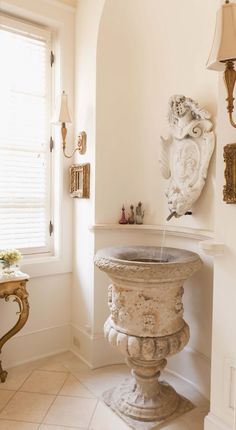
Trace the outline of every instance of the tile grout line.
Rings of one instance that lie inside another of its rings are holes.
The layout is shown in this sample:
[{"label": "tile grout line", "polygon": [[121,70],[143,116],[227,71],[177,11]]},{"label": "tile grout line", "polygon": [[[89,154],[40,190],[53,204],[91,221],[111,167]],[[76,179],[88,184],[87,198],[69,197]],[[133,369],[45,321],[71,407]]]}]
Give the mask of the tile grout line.
[{"label": "tile grout line", "polygon": [[64,382],[60,388],[57,393],[57,396],[60,395],[61,390],[62,390],[70,376],[70,374],[71,373],[67,372],[67,376]]},{"label": "tile grout line", "polygon": [[32,372],[31,370],[30,373],[24,380],[18,388],[19,389],[13,390],[9,390],[11,389],[7,390],[3,389],[3,391],[14,391],[14,393],[7,402],[4,406],[4,407],[0,409],[0,412],[1,414],[10,402],[16,395],[17,393],[23,385],[27,379],[31,376]]},{"label": "tile grout line", "polygon": [[[59,387],[57,394],[54,395],[54,398],[52,402],[48,408],[47,409],[46,413],[45,413],[41,422],[40,425],[45,423],[44,422],[44,421],[51,407],[52,407],[56,400],[58,396],[58,394],[60,390],[64,384],[66,380],[67,380],[69,376],[68,371],[67,373],[68,375],[61,387],[60,389]],[[40,429],[40,426],[39,427]]]},{"label": "tile grout line", "polygon": [[24,423],[38,425],[38,426],[42,424],[37,422],[32,421],[28,421],[24,420],[23,422],[23,420],[18,418],[19,419],[14,419],[7,417],[5,418],[0,418],[0,424],[2,420],[3,421],[10,421],[12,423]]},{"label": "tile grout line", "polygon": [[68,374],[69,373],[67,369],[59,371],[60,370],[51,370],[39,368],[36,368],[31,371],[33,372],[43,372],[52,373],[50,372],[57,373],[64,373]]},{"label": "tile grout line", "polygon": [[[37,430],[39,430],[41,425],[47,425],[48,427],[52,427],[56,426],[53,424],[49,424],[41,422],[39,423],[31,421],[23,421],[19,419],[1,418],[0,417],[0,422],[3,421],[9,421],[13,423],[24,423],[38,425]],[[74,426],[72,426],[79,430],[86,430],[88,429],[80,427]],[[68,428],[68,426],[60,425],[61,428]],[[69,427],[71,427],[70,425]]]},{"label": "tile grout line", "polygon": [[97,395],[93,392],[82,382],[81,381],[73,371],[71,371],[71,375],[75,377],[75,378],[83,387],[84,388],[88,391],[89,391],[89,393],[97,398]]},{"label": "tile grout line", "polygon": [[[16,395],[19,392],[31,394],[37,394],[54,396],[54,398],[43,417],[42,422],[38,423],[31,421],[26,421],[25,422],[33,424],[37,424],[37,430],[39,430],[41,425],[46,423],[44,421],[50,409],[53,405],[60,394],[59,394],[68,379],[69,379],[70,375],[74,376],[77,381],[94,397],[92,398],[81,396],[70,396],[68,395],[63,397],[73,397],[84,398],[94,400],[96,400],[96,404],[93,412],[91,417],[89,421],[89,425],[90,425],[98,403],[98,398],[83,384],[71,370],[67,368],[63,365],[65,370],[61,371],[42,369],[38,368],[30,369],[29,374],[22,382],[19,387],[15,390],[1,390],[4,391],[13,391],[14,393],[7,402],[4,407],[0,409],[0,414],[6,408],[9,403]],[[39,371],[51,373],[63,373],[67,375],[62,385],[58,390],[56,394],[42,393],[26,391],[21,389],[26,382],[32,375],[35,371]],[[13,420],[8,418],[12,422],[24,422],[24,421],[20,420]],[[0,418],[1,421],[7,419],[5,418]],[[78,427],[79,430],[81,429]]]},{"label": "tile grout line", "polygon": [[[25,390],[20,391],[24,384],[32,375],[34,371],[38,371],[38,369],[34,369],[30,370],[30,373],[24,380],[17,390],[11,390],[16,392],[13,395],[6,404],[0,411],[0,412],[4,412],[3,411],[8,404],[14,397],[18,392],[26,393],[30,394],[34,394],[49,395],[54,397],[53,401],[47,409],[47,410],[43,417],[43,421],[39,422],[41,423],[32,422],[30,423],[37,424],[38,424],[38,426],[37,430],[39,430],[40,427],[49,411],[49,410],[55,401],[58,393],[62,387],[58,389],[57,393],[55,394],[43,393],[33,392],[23,391]],[[67,372],[59,372],[62,373],[66,373],[69,377],[69,373]],[[45,371],[48,372],[54,373],[54,371]],[[24,421],[18,420],[19,422],[23,422]],[[10,419],[10,421],[15,421],[11,419]],[[44,371],[46,370],[42,370],[40,371]],[[16,422],[18,421],[16,420],[15,420]],[[28,421],[29,423],[31,422],[29,421]]]},{"label": "tile grout line", "polygon": [[54,395],[54,398],[52,402],[49,407],[48,407],[46,412],[43,417],[42,422],[41,420],[40,425],[43,424],[45,424],[44,421],[50,409],[53,405],[55,402],[57,398],[57,395]]},{"label": "tile grout line", "polygon": [[[15,390],[12,390],[13,391],[14,391],[14,394],[13,394],[2,408],[0,408],[0,415],[2,413],[5,408],[13,398],[16,394],[16,391]],[[7,390],[1,390],[3,391],[7,391]],[[8,391],[12,391],[11,390],[9,390]]]},{"label": "tile grout line", "polygon": [[[55,424],[50,424],[40,423],[38,428],[36,429],[39,430],[40,430],[40,426],[45,425],[48,427],[53,427],[51,428],[55,427]],[[69,428],[73,428],[74,430],[74,428],[80,430],[87,430],[87,429],[83,427],[84,428],[80,427],[74,426],[73,427],[69,426]],[[63,428],[68,429],[68,426],[60,425],[59,427],[63,430]]]},{"label": "tile grout line", "polygon": [[[74,428],[78,428],[78,430],[89,430],[93,419],[97,410],[100,401],[102,401],[100,396],[93,393],[77,376],[76,371],[71,370],[65,367],[65,371],[50,370],[42,369],[34,369],[30,368],[27,372],[29,372],[29,375],[25,377],[25,378],[18,388],[19,389],[14,390],[10,390],[5,389],[1,390],[1,384],[0,387],[0,391],[10,391],[13,393],[11,397],[4,406],[3,408],[0,408],[0,413],[6,408],[9,403],[15,396],[19,392],[23,392],[31,394],[49,395],[53,398],[52,401],[43,417],[43,421],[37,423],[32,421],[24,420],[13,420],[10,418],[0,418],[0,422],[3,420],[8,420],[12,422],[25,422],[33,424],[37,426],[37,430],[39,430],[42,425],[45,425],[53,428],[53,424],[48,424],[44,422],[45,419],[50,409],[54,404],[57,398],[64,397],[72,397],[88,399],[95,401],[94,409],[89,420],[88,428],[74,426]],[[24,384],[25,384],[35,371],[47,372],[52,374],[61,373],[66,374],[65,379],[60,388],[58,389],[56,394],[42,393],[26,391],[21,391]],[[75,395],[74,394],[68,395],[60,394],[60,392],[63,388],[68,380],[70,376],[73,376],[76,380],[80,384],[89,392],[95,397],[92,398]],[[186,420],[184,414],[181,418],[188,430],[190,430],[190,423]],[[60,424],[61,429],[69,427]],[[195,409],[204,408],[196,405]],[[96,377],[96,373],[94,376]]]},{"label": "tile grout line", "polygon": [[89,421],[89,423],[87,429],[89,430],[91,422],[92,422],[94,416],[98,406],[99,400],[100,399],[96,397],[96,405]]}]

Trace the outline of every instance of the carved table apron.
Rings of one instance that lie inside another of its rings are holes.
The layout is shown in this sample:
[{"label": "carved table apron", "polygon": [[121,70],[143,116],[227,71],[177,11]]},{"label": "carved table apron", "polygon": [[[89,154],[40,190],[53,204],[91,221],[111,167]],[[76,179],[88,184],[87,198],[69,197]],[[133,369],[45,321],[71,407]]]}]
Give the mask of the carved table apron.
[{"label": "carved table apron", "polygon": [[[0,298],[6,299],[4,301],[9,301],[10,296],[15,296],[14,301],[18,303],[19,307],[19,317],[16,323],[13,328],[8,331],[0,340],[0,354],[4,344],[14,335],[21,330],[21,329],[25,324],[28,318],[29,312],[28,293],[26,289],[26,284],[28,280],[27,274],[24,278],[19,278],[3,280],[0,280]],[[1,360],[0,362],[0,381],[5,382],[8,372],[2,369]]]}]

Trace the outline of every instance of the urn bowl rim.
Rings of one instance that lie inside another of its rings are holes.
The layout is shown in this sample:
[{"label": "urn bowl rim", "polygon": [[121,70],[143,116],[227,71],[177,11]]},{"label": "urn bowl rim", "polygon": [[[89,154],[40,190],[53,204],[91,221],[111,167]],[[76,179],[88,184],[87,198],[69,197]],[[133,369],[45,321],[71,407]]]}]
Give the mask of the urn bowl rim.
[{"label": "urn bowl rim", "polygon": [[111,247],[105,248],[98,250],[95,257],[95,261],[101,259],[105,259],[115,263],[119,263],[119,265],[125,265],[150,266],[152,267],[157,265],[160,266],[167,265],[169,266],[176,263],[181,264],[189,263],[197,261],[201,261],[199,255],[196,253],[185,249],[168,247],[163,247],[163,249],[159,246],[138,246],[127,246]]}]

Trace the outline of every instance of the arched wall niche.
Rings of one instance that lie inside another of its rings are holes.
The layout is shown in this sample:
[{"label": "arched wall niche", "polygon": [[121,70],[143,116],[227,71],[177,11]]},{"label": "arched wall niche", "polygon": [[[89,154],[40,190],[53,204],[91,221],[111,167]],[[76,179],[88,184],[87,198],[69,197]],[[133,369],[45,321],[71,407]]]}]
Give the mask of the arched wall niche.
[{"label": "arched wall niche", "polygon": [[[145,204],[145,224],[164,224],[168,213],[164,191],[167,185],[160,177],[158,161],[159,149],[159,136],[168,134],[167,113],[168,98],[174,94],[183,94],[196,100],[211,112],[215,121],[217,104],[217,75],[204,70],[210,47],[215,21],[216,1],[210,0],[206,5],[204,0],[184,0],[170,3],[153,0],[105,0],[98,32],[96,66],[96,105],[95,158],[94,162],[95,176],[95,194],[94,219],[95,223],[117,223],[122,204],[129,208],[130,203],[136,204],[140,200]],[[189,282],[185,292],[185,310],[186,320],[190,322],[191,336],[189,347],[177,363],[174,357],[169,363],[169,368],[191,381],[204,395],[209,395],[210,374],[213,266],[211,259],[203,255],[204,269]],[[206,186],[202,195],[194,210],[194,216],[171,221],[172,226],[187,227],[214,231],[214,187],[215,167],[213,158]],[[145,245],[161,245],[162,235],[125,231],[125,226],[123,231],[94,229],[94,250],[109,246],[140,244]],[[103,324],[108,314],[106,297],[108,281],[104,274],[98,273],[95,269],[94,277],[93,304],[94,302],[93,329],[94,333],[101,333]],[[193,250],[199,252],[198,241],[190,238],[167,237],[166,245]],[[100,364],[119,362],[119,357],[109,356],[106,344],[101,342]],[[97,356],[99,350],[97,341]]]},{"label": "arched wall niche", "polygon": [[[215,122],[217,101],[217,74],[213,74],[205,69],[214,27],[216,4],[215,0],[209,0],[206,5],[205,0],[183,0],[179,2],[161,2],[154,0],[106,0],[104,6],[99,28],[97,51],[96,128],[96,197],[95,214],[96,222],[117,222],[122,204],[129,208],[130,203],[136,204],[139,200],[143,201],[146,210],[145,222],[151,224],[164,224],[168,211],[164,192],[167,185],[160,175],[158,162],[159,150],[159,135],[168,135],[167,112],[168,98],[174,94],[182,94],[195,99],[210,111]],[[193,209],[194,216],[170,221],[174,224],[196,228],[214,230],[214,181],[215,169],[213,157],[206,186],[200,199]]]}]

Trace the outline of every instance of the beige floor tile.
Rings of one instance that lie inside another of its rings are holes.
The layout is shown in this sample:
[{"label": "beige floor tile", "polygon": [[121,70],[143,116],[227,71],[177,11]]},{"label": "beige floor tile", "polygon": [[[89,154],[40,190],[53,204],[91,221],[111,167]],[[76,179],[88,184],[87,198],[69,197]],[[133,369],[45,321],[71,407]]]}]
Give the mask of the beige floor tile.
[{"label": "beige floor tile", "polygon": [[[160,428],[159,426],[158,430],[190,430],[190,427],[181,419],[177,419],[179,420],[176,420],[167,424],[164,425]],[[155,430],[155,426],[154,429],[152,430]]]},{"label": "beige floor tile", "polygon": [[84,362],[74,355],[75,354],[70,353],[70,356],[65,356],[63,359],[63,366],[68,370],[71,372],[79,371],[82,370],[84,371],[89,369],[89,368]]},{"label": "beige floor tile", "polygon": [[203,430],[204,428],[204,420],[206,415],[208,414],[209,410],[204,408],[198,407],[200,408],[195,408],[195,409],[182,416],[183,421],[187,423],[191,429],[192,430]]},{"label": "beige floor tile", "polygon": [[108,366],[93,370],[82,371],[78,371],[73,374],[94,394],[99,397],[107,390],[116,386],[131,373],[126,365],[114,365],[112,366]]},{"label": "beige floor tile", "polygon": [[77,427],[70,427],[60,426],[48,425],[44,425],[44,424],[39,427],[39,430],[85,430],[85,429]]},{"label": "beige floor tile", "polygon": [[94,430],[130,430],[130,427],[127,426],[124,421],[117,416],[112,410],[103,403],[99,402],[96,409],[89,427],[89,429]]},{"label": "beige floor tile", "polygon": [[0,411],[1,411],[10,399],[15,393],[15,391],[1,390],[0,391]]},{"label": "beige floor tile", "polygon": [[[196,390],[193,386],[189,385],[188,386],[187,388],[186,386],[179,389],[178,392],[184,396],[188,399],[197,407],[203,408],[207,410],[210,406],[210,403],[208,399],[207,399]],[[182,382],[178,383],[181,384],[181,383]]]},{"label": "beige floor tile", "polygon": [[166,380],[168,382],[175,388],[177,392],[190,400],[195,406],[209,408],[209,400],[207,399],[200,393],[191,385],[185,381],[178,377],[167,372],[164,372],[163,377],[162,379]]},{"label": "beige floor tile", "polygon": [[18,390],[31,373],[31,371],[29,368],[25,368],[25,367],[20,366],[18,367],[12,368],[8,370],[8,373],[7,378],[5,382],[0,384],[0,389],[3,390]]},{"label": "beige floor tile", "polygon": [[0,430],[38,430],[38,424],[36,424],[24,422],[10,421],[0,420]]},{"label": "beige floor tile", "polygon": [[79,382],[77,378],[72,375],[69,375],[59,393],[60,395],[69,396],[89,398],[94,398],[95,396],[85,387]]},{"label": "beige floor tile", "polygon": [[9,402],[0,414],[0,418],[7,420],[11,419],[13,420],[26,421],[36,423],[40,423],[43,419],[48,410],[52,403],[55,397],[51,395],[21,392],[17,392],[13,398]]},{"label": "beige floor tile", "polygon": [[57,394],[62,387],[65,381],[68,376],[68,373],[37,370],[35,370],[24,383],[20,389],[20,391],[49,394]]},{"label": "beige floor tile", "polygon": [[75,357],[74,356],[70,351],[63,353],[45,358],[41,360],[37,363],[37,367],[35,367],[35,369],[42,370],[54,371],[63,372],[68,371],[64,364],[65,364]]},{"label": "beige floor tile", "polygon": [[45,424],[49,424],[65,426],[74,426],[87,428],[97,403],[97,399],[89,399],[74,397],[70,397],[58,396],[53,404],[49,410],[47,415],[44,421]]},{"label": "beige floor tile", "polygon": [[65,363],[75,357],[76,358],[71,352],[68,351],[63,353],[35,360],[21,365],[13,369],[23,369],[31,371],[36,370],[43,370],[63,372],[68,372],[68,371],[63,364],[65,361]]},{"label": "beige floor tile", "polygon": [[[122,420],[102,402],[97,403],[95,396],[101,396],[104,391],[119,384],[130,373],[126,365],[118,365],[108,366],[94,370],[89,369],[85,364],[70,352],[66,352],[17,367],[9,370],[9,374],[6,382],[0,385],[0,412],[0,430],[85,430],[89,425],[89,430],[130,430],[126,423]],[[161,427],[164,430],[203,430],[203,422],[210,403],[192,386],[174,375],[165,373],[163,378],[173,385],[176,390],[194,403],[198,408]],[[53,394],[60,393],[56,399]],[[20,390],[16,394],[14,390]],[[39,424],[44,420],[44,424]]]}]

